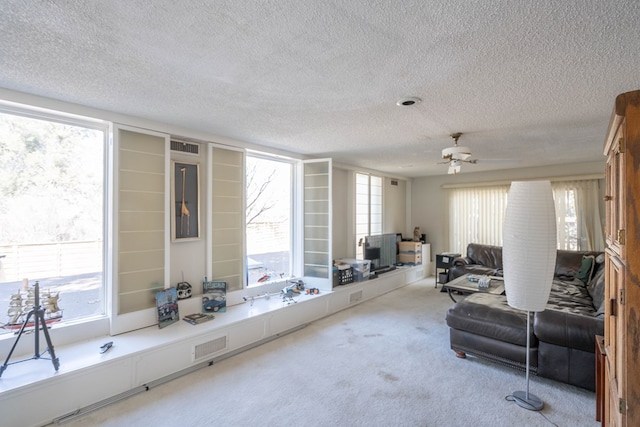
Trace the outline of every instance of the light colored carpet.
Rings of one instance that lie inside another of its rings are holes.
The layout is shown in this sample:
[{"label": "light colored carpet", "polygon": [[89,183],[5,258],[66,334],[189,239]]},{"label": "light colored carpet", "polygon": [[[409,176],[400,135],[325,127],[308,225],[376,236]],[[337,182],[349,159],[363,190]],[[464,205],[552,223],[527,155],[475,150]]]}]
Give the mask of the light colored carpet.
[{"label": "light colored carpet", "polygon": [[475,358],[458,359],[450,349],[445,314],[452,302],[447,295],[434,288],[434,278],[420,281],[315,322],[305,328],[89,414],[65,426],[196,426],[215,425],[238,426],[590,426],[595,426],[595,394],[579,388],[532,376],[529,389],[546,403],[542,412],[528,411],[505,399],[511,392],[526,389],[525,373]]}]

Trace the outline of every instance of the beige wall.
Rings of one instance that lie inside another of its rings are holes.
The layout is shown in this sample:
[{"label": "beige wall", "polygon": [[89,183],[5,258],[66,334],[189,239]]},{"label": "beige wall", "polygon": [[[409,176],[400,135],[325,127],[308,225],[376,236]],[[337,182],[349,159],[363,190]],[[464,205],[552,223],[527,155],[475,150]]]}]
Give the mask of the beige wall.
[{"label": "beige wall", "polygon": [[350,190],[352,189],[350,176],[351,172],[344,169],[332,168],[332,206],[333,210],[332,223],[332,259],[350,258],[354,255],[350,249],[353,242],[353,234],[351,222],[348,220],[351,210],[351,202]]},{"label": "beige wall", "polygon": [[421,227],[421,232],[427,234],[428,243],[431,243],[431,253],[435,254],[448,251],[448,209],[446,193],[441,187],[446,184],[478,183],[487,182],[524,180],[599,174],[604,175],[604,156],[602,162],[596,162],[532,168],[511,169],[499,171],[474,173],[468,173],[464,171],[460,174],[417,178],[412,181],[410,195],[410,217],[413,225]]},{"label": "beige wall", "polygon": [[407,213],[406,192],[406,181],[393,178],[384,178],[383,199],[384,203],[383,208],[383,233],[402,233],[406,236],[406,217]]}]

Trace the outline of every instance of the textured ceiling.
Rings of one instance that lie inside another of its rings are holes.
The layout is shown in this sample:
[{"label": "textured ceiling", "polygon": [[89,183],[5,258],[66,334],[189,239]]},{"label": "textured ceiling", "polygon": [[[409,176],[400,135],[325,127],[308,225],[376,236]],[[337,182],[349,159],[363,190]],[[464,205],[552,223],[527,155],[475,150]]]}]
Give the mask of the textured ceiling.
[{"label": "textured ceiling", "polygon": [[[389,175],[413,177],[446,173],[447,165],[438,164],[441,150],[451,144],[450,133],[464,132],[459,144],[470,147],[474,158],[495,160],[462,167],[463,172],[603,160],[602,147],[616,94],[640,88],[640,1],[618,1],[444,1],[414,0],[394,1],[284,0],[237,1],[153,0],[31,1],[1,0],[0,5],[0,87],[153,120],[315,157],[331,156],[335,162],[383,171]],[[396,101],[409,96],[421,97],[422,102],[410,107],[398,107]]]}]

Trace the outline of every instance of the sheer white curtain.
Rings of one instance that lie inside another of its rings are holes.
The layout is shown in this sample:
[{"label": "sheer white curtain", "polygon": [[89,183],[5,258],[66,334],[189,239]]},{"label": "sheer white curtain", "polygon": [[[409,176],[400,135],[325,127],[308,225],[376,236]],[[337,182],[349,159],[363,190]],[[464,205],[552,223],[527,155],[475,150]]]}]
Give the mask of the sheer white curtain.
[{"label": "sheer white curtain", "polygon": [[[465,254],[468,243],[477,243],[502,246],[503,242],[502,229],[510,184],[449,189],[449,251]],[[558,249],[593,251],[605,250],[604,232],[600,214],[600,179],[585,179],[581,180],[553,181],[552,185],[556,210]]]},{"label": "sheer white curtain", "polygon": [[502,228],[506,206],[509,184],[483,187],[459,188],[450,189],[449,200],[449,251],[465,254],[468,243],[478,243],[502,246]]},{"label": "sheer white curtain", "polygon": [[552,182],[552,186],[556,208],[558,239],[558,249],[593,251],[605,249],[604,232],[600,214],[600,181],[595,179],[587,180],[565,181]]}]

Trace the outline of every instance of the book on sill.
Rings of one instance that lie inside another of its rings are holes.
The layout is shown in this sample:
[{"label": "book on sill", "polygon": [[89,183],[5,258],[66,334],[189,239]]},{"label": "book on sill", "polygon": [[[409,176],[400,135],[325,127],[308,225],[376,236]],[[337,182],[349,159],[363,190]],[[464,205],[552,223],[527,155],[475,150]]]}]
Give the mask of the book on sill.
[{"label": "book on sill", "polygon": [[195,313],[187,315],[182,319],[188,323],[195,325],[203,323],[214,319],[215,317],[214,315],[210,314],[196,313]]},{"label": "book on sill", "polygon": [[163,328],[178,321],[179,319],[179,311],[177,291],[176,286],[168,289],[156,292],[157,315],[159,328]]},{"label": "book on sill", "polygon": [[226,312],[226,299],[227,283],[223,281],[203,281],[202,308],[202,313],[221,312]]}]

